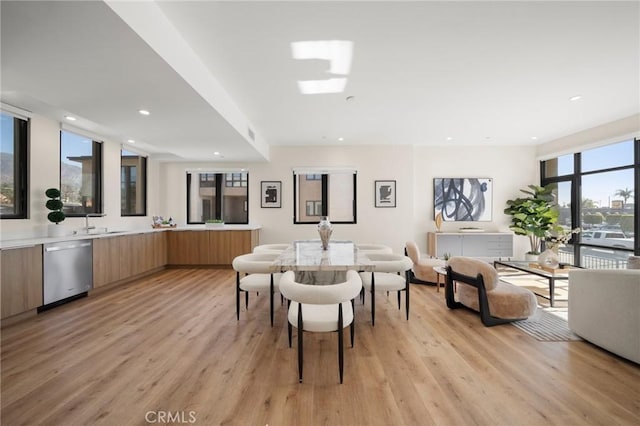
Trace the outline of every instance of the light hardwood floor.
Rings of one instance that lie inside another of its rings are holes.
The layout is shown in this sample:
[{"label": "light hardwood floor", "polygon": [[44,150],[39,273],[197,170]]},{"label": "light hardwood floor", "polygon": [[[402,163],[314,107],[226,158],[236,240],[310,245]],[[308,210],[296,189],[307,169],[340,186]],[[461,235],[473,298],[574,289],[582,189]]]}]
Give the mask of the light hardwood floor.
[{"label": "light hardwood floor", "polygon": [[297,383],[297,349],[288,349],[284,307],[277,304],[275,326],[269,327],[267,295],[251,296],[248,313],[243,306],[240,321],[235,318],[234,272],[230,270],[170,269],[122,287],[67,304],[2,330],[1,416],[3,425],[135,425],[155,422],[169,411],[175,423],[251,425],[635,425],[640,424],[640,367],[584,342],[538,342],[509,324],[486,329],[475,314],[465,310],[448,311],[443,294],[432,287],[412,285],[411,318],[407,322],[397,308],[395,295],[377,297],[375,328],[370,325],[369,299],[364,307],[356,301],[356,347],[346,347],[344,385],[338,383],[336,334],[305,334],[304,384]]}]

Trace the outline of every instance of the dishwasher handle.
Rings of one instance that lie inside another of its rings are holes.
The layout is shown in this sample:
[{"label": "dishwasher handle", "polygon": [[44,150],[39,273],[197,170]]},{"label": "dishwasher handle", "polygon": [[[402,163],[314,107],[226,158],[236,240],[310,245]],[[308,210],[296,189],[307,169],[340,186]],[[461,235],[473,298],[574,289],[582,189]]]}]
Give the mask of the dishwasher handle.
[{"label": "dishwasher handle", "polygon": [[46,252],[50,252],[66,250],[74,249],[91,246],[91,242],[87,242],[83,243],[66,246],[58,246],[44,248]]}]

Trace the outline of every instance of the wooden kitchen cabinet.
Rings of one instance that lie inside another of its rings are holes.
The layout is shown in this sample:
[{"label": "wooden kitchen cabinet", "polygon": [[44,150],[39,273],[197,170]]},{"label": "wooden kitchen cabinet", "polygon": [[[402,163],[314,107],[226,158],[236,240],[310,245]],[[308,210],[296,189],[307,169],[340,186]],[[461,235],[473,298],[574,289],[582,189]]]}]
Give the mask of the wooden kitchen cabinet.
[{"label": "wooden kitchen cabinet", "polygon": [[43,304],[43,277],[42,244],[30,247],[1,250],[1,295],[2,299],[0,316],[4,318],[37,308]]},{"label": "wooden kitchen cabinet", "polygon": [[204,265],[209,263],[209,231],[168,231],[168,263],[172,265]]},{"label": "wooden kitchen cabinet", "polygon": [[168,248],[168,263],[172,265],[209,265],[230,266],[235,257],[242,254],[250,253],[258,243],[258,237],[259,230],[222,230],[208,231],[169,231],[167,240]]},{"label": "wooden kitchen cabinet", "polygon": [[107,284],[120,280],[121,275],[120,252],[120,237],[115,236],[107,238],[98,238],[93,240],[93,284],[94,288],[98,288]]},{"label": "wooden kitchen cabinet", "polygon": [[166,232],[153,232],[93,239],[93,257],[94,289],[117,281],[127,279],[166,266],[167,255]]}]

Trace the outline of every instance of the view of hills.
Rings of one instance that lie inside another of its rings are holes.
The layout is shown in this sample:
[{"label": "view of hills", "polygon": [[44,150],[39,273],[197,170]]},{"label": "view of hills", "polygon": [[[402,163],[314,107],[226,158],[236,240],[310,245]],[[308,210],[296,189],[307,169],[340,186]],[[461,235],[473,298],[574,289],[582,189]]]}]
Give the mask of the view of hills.
[{"label": "view of hills", "polygon": [[[61,163],[61,180],[66,183],[63,189],[63,194],[79,194],[82,181],[82,167],[65,163]],[[14,177],[14,156],[12,153],[0,152],[0,179],[3,184],[3,187],[13,187]],[[57,186],[56,182],[52,182],[52,187]],[[62,198],[73,198],[73,196],[66,195],[68,196]],[[77,200],[68,200],[72,202]],[[5,196],[9,196],[8,192]]]}]

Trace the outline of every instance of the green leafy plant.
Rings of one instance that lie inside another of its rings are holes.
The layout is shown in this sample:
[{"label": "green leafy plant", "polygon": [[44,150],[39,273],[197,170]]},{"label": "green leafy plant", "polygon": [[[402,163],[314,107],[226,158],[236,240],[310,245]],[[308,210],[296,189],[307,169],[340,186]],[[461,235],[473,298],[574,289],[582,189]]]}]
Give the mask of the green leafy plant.
[{"label": "green leafy plant", "polygon": [[527,195],[527,197],[522,197],[507,201],[507,208],[504,209],[504,213],[512,216],[512,221],[509,228],[517,235],[523,235],[529,237],[530,247],[528,254],[540,254],[541,241],[548,236],[550,232],[557,232],[562,229],[557,223],[559,215],[559,211],[555,206],[553,192],[551,186],[543,187],[535,185],[528,185],[528,189],[519,190]]},{"label": "green leafy plant", "polygon": [[66,217],[63,211],[63,202],[60,200],[61,194],[60,190],[56,188],[50,188],[45,191],[46,198],[50,198],[46,202],[45,206],[50,211],[47,216],[48,220],[53,223],[58,224],[63,221],[64,221]]},{"label": "green leafy plant", "polygon": [[220,219],[210,219],[205,221],[207,222],[205,223],[224,223],[224,221]]}]

